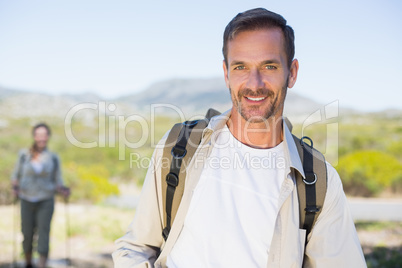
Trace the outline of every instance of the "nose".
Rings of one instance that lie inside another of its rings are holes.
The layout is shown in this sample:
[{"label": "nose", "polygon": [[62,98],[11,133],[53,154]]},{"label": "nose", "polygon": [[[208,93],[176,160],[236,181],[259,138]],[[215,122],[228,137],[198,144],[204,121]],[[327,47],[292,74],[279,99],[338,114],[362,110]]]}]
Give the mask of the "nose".
[{"label": "nose", "polygon": [[258,69],[251,69],[249,73],[248,79],[246,84],[247,88],[248,88],[252,90],[257,90],[263,87],[264,87],[264,85],[262,77]]}]

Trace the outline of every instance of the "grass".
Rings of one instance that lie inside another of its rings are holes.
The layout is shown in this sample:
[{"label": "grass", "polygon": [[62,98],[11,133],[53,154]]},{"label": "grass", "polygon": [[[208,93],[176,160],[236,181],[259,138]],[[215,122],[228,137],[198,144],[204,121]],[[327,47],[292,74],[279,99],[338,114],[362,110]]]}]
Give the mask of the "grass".
[{"label": "grass", "polygon": [[378,231],[386,229],[394,229],[401,228],[401,224],[400,222],[382,221],[378,222],[368,221],[359,221],[355,223],[356,228],[359,230],[364,231],[362,230],[369,231]]},{"label": "grass", "polygon": [[365,255],[366,260],[368,268],[395,268],[402,267],[402,246],[391,248],[380,246],[381,247],[377,247],[373,248],[372,252],[368,254]]},{"label": "grass", "polygon": [[402,267],[402,222],[356,222],[356,227],[363,249],[368,268],[391,268]]}]

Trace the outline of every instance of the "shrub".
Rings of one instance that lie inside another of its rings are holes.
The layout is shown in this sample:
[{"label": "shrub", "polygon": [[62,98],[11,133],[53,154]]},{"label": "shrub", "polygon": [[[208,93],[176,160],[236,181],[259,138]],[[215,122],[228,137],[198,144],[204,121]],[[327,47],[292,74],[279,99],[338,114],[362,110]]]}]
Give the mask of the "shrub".
[{"label": "shrub", "polygon": [[338,167],[337,168],[343,182],[344,188],[346,193],[354,195],[367,196],[374,196],[378,194],[382,191],[394,187],[400,187],[399,184],[402,183],[402,165],[394,156],[380,151],[367,150],[365,151],[358,151],[346,155],[340,158]]},{"label": "shrub", "polygon": [[119,194],[119,190],[117,185],[112,183],[108,181],[109,176],[109,172],[104,166],[99,164],[87,165],[88,166],[79,165],[73,162],[69,162],[63,167],[65,182],[72,190],[71,201],[82,200],[87,200],[95,202],[100,202],[106,197]]}]

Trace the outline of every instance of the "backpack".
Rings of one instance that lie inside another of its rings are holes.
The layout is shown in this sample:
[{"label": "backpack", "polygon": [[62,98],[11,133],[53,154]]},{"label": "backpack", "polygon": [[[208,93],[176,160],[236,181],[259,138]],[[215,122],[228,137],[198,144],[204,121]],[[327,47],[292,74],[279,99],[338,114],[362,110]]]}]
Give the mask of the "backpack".
[{"label": "backpack", "polygon": [[[183,194],[186,176],[186,172],[185,168],[181,169],[181,165],[187,166],[201,141],[203,131],[206,127],[213,116],[221,114],[213,109],[209,109],[204,119],[191,121],[175,124],[168,135],[163,152],[163,159],[170,159],[170,165],[162,165],[162,180],[165,178],[165,182],[162,181],[162,190],[163,207],[165,208],[164,215],[165,228],[163,229],[162,236],[166,242]],[[325,199],[327,184],[327,173],[325,159],[323,155],[313,147],[313,143],[311,139],[307,137],[298,138],[292,134],[294,140],[302,163],[305,176],[305,180],[298,171],[296,174],[296,183],[299,205],[300,229],[306,229],[306,245],[308,235],[311,231],[321,211]],[[289,120],[285,117],[285,122],[291,132],[292,126]],[[309,139],[310,145],[303,141]]]}]

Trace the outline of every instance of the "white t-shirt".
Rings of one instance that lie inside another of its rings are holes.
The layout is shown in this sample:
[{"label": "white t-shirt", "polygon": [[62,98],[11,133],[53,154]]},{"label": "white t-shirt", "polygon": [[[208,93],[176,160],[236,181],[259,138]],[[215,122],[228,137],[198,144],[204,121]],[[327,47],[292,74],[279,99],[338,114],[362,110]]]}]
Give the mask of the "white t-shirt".
[{"label": "white t-shirt", "polygon": [[278,202],[280,189],[285,177],[285,162],[283,142],[274,148],[266,149],[257,149],[244,145],[234,138],[226,126],[219,135],[202,172],[199,182],[196,187],[185,219],[183,228],[179,237],[167,259],[168,268],[242,267],[265,267],[267,263],[269,250],[278,211]]}]

